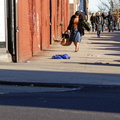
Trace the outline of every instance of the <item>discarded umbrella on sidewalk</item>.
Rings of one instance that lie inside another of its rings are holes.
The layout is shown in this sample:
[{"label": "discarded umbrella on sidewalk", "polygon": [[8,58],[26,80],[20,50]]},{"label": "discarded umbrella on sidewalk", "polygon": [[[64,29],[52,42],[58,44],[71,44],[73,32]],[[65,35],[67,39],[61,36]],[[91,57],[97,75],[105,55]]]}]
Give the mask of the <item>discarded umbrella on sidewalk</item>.
[{"label": "discarded umbrella on sidewalk", "polygon": [[52,56],[52,59],[70,59],[71,58],[68,54],[64,54],[62,55],[56,55]]}]

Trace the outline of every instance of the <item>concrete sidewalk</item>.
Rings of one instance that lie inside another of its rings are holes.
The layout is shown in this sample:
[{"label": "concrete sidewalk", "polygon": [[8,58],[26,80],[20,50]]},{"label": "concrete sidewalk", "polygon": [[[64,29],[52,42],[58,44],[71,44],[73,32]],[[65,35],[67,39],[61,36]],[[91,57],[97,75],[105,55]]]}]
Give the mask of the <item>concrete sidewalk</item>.
[{"label": "concrete sidewalk", "polygon": [[[52,45],[51,46],[50,48],[46,50],[41,52],[39,56],[35,56],[30,60],[24,63],[0,63],[0,81],[6,83],[12,82],[21,83],[19,82],[26,83],[32,83],[50,85],[54,84],[55,85],[76,85],[89,85],[94,86],[92,85],[113,86],[120,86],[120,31],[116,31],[112,33],[108,33],[106,30],[105,32],[101,34],[101,38],[97,38],[97,37],[96,33],[87,33],[83,36],[79,51],[78,52],[74,52],[74,45],[68,46],[61,46],[59,42]],[[72,59],[51,59],[52,56],[57,54],[67,54],[72,57],[70,58]]]}]

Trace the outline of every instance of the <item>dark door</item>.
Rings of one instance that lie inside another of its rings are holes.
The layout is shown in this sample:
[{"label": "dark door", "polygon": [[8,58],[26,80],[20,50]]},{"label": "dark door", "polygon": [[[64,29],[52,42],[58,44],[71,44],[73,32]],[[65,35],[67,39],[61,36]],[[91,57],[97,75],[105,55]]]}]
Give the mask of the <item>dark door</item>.
[{"label": "dark door", "polygon": [[7,11],[8,15],[7,13],[7,19],[8,33],[8,50],[9,52],[12,56],[13,63],[14,62],[18,61],[17,60],[17,59],[16,55],[17,57],[16,52],[16,10],[15,5],[16,7],[15,0],[7,0],[7,9],[8,7]]},{"label": "dark door", "polygon": [[52,0],[50,0],[50,44],[52,44]]}]

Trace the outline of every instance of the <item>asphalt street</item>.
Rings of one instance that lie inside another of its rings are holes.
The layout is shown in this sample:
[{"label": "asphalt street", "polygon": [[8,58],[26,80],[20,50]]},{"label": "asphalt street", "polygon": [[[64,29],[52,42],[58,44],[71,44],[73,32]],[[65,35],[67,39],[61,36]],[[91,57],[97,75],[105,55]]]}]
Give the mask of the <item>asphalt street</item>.
[{"label": "asphalt street", "polygon": [[28,93],[20,92],[18,93],[17,91],[13,93],[12,92],[0,94],[0,119],[3,120],[57,120],[86,120],[120,120],[120,89],[111,88],[102,88],[98,87],[100,88],[84,88],[73,90],[55,91],[47,92],[49,91],[43,92],[33,92],[35,93],[29,92]]}]

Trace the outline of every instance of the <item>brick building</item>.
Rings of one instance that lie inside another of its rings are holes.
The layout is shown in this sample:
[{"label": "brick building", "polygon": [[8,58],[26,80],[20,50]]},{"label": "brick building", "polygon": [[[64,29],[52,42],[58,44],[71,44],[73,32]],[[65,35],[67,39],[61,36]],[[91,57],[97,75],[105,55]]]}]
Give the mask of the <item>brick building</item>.
[{"label": "brick building", "polygon": [[70,17],[77,11],[79,10],[80,0],[69,0],[70,6]]},{"label": "brick building", "polygon": [[[18,3],[18,26],[19,30],[18,44],[18,61],[23,61],[28,59],[34,55],[47,48],[54,42],[54,39],[59,39],[57,38],[61,37],[62,32],[65,31],[66,28],[68,24],[68,20],[69,16],[68,12],[69,4],[68,0],[27,0],[19,0]],[[64,27],[63,25],[64,23]]]},{"label": "brick building", "polygon": [[62,33],[65,31],[68,25],[69,21],[69,0],[10,0],[9,2],[8,0],[6,5],[7,11],[7,33],[8,31],[7,42],[8,50],[12,57],[14,62],[22,62],[27,60],[33,56],[37,54],[41,51],[47,48],[52,44],[54,43],[54,40],[60,38]]},{"label": "brick building", "polygon": [[120,0],[116,0],[118,1],[113,2],[113,6],[112,13],[113,14],[116,26],[115,29],[120,29]]}]

